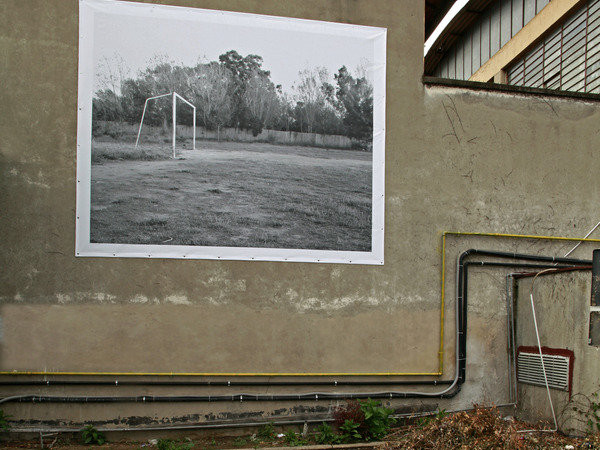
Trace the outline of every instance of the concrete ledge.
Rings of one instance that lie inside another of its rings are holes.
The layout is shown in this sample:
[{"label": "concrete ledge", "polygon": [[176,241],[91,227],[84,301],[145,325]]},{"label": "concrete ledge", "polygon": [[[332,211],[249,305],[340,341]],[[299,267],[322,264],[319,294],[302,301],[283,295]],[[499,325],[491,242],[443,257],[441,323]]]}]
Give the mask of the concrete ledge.
[{"label": "concrete ledge", "polygon": [[422,81],[424,85],[434,86],[434,85],[468,89],[475,90],[483,90],[525,95],[530,95],[550,97],[559,97],[567,99],[600,102],[600,94],[587,93],[556,90],[501,84],[489,82],[482,82],[459,80],[427,76],[423,76]]}]

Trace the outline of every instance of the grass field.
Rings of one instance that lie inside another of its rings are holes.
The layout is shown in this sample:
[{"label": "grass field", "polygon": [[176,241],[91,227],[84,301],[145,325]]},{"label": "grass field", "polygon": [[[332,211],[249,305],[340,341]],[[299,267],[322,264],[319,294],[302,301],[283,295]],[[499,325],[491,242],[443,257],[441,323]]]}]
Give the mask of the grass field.
[{"label": "grass field", "polygon": [[133,152],[133,145],[107,142],[94,142],[92,149],[91,210],[91,243],[112,243],[315,249],[365,251],[371,250],[371,154],[363,152],[253,143],[201,141],[197,143],[197,151],[183,150],[181,160],[168,159],[169,147],[156,145]]}]

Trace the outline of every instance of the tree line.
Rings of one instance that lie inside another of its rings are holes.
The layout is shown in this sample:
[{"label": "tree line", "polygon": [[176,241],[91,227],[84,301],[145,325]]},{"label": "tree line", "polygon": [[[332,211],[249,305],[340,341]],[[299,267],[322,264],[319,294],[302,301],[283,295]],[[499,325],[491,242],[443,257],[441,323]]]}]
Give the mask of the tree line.
[{"label": "tree line", "polygon": [[[192,67],[157,60],[135,77],[128,77],[119,81],[118,85],[111,83],[95,93],[93,101],[93,120],[100,120],[139,123],[145,100],[150,97],[175,91],[197,107],[197,125],[219,132],[223,127],[233,127],[251,131],[256,137],[264,128],[271,129],[314,133],[344,135],[364,142],[371,141],[373,126],[373,89],[366,76],[354,75],[343,65],[334,76],[334,84],[330,83],[329,73],[323,68],[301,70],[292,95],[283,92],[282,87],[272,82],[270,72],[262,67],[263,61],[262,56],[251,54],[243,56],[233,49],[219,56],[218,61],[199,63]],[[168,128],[172,106],[168,97],[149,102],[144,122]],[[178,108],[178,123],[192,123],[191,108]]]}]

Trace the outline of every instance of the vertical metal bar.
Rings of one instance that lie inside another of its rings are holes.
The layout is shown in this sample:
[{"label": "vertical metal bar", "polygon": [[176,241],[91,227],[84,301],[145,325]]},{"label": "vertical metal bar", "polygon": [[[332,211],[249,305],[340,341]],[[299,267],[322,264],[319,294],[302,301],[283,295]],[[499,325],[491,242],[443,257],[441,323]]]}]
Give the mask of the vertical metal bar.
[{"label": "vertical metal bar", "polygon": [[560,30],[560,62],[559,75],[559,79],[558,90],[561,90],[563,86],[563,48],[564,28],[564,24],[562,24]]},{"label": "vertical metal bar", "polygon": [[508,373],[509,395],[509,401],[512,402],[513,398],[512,391],[513,393],[512,380],[512,372],[511,349],[511,332],[512,330],[510,306],[511,300],[511,287],[510,282],[513,280],[509,273],[506,277],[506,300],[507,338],[507,363]]},{"label": "vertical metal bar", "polygon": [[193,150],[197,149],[196,148],[196,107],[193,107]]},{"label": "vertical metal bar", "polygon": [[514,0],[511,0],[510,5],[510,30],[509,41],[511,40],[514,35],[513,32],[513,8]]},{"label": "vertical metal bar", "polygon": [[173,92],[172,97],[172,126],[173,130],[172,135],[172,140],[173,158],[176,158],[176,152],[175,154],[176,144],[176,96],[175,92]]},{"label": "vertical metal bar", "polygon": [[144,106],[143,112],[140,123],[137,136],[136,141],[135,147],[137,148],[140,137],[142,127],[146,109],[148,102],[149,99],[146,99]]},{"label": "vertical metal bar", "polygon": [[456,47],[457,47],[456,43],[455,43],[452,48],[453,56],[452,55],[452,60],[454,67],[454,75],[453,79],[457,79],[457,66],[456,62],[457,56],[457,51]]},{"label": "vertical metal bar", "polygon": [[547,39],[542,40],[542,57],[541,55],[542,62],[541,60],[542,67],[541,72],[542,70],[542,76],[541,83],[540,87],[547,87],[545,86],[546,74],[546,63],[547,59],[546,52],[546,43]]},{"label": "vertical metal bar", "polygon": [[584,83],[583,92],[588,92],[587,88],[588,84],[587,80],[588,78],[587,74],[588,64],[588,50],[589,18],[589,3],[585,6],[586,10],[586,14],[585,35],[585,40],[584,63]]},{"label": "vertical metal bar", "polygon": [[473,57],[474,51],[473,53],[474,48],[473,43],[473,38],[474,32],[471,32],[470,37],[470,49],[471,47],[469,66],[470,64],[470,73],[469,77],[474,73],[473,68]]},{"label": "vertical metal bar", "polygon": [[517,357],[516,350],[517,346],[516,339],[516,333],[517,323],[516,314],[515,310],[517,306],[518,294],[518,285],[515,281],[513,276],[511,274],[511,284],[512,288],[511,293],[511,308],[512,340],[512,344],[513,372],[513,388],[514,402],[517,403],[518,401],[517,376]]},{"label": "vertical metal bar", "polygon": [[493,55],[492,54],[491,48],[492,36],[492,14],[490,10],[489,21],[489,28],[488,37],[489,55],[489,59],[491,59]]},{"label": "vertical metal bar", "polygon": [[466,79],[465,76],[465,67],[464,63],[465,55],[465,42],[463,39],[461,43],[462,47],[462,55],[461,59],[462,67],[462,78],[463,80]]}]

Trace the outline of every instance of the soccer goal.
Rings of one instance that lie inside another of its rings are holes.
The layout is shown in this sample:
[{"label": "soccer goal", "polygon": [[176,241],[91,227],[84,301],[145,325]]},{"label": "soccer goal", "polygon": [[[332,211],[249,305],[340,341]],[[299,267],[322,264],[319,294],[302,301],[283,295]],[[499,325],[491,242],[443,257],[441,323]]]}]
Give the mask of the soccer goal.
[{"label": "soccer goal", "polygon": [[176,158],[176,130],[177,120],[176,121],[177,114],[177,98],[189,106],[193,109],[193,122],[192,126],[193,130],[193,148],[195,151],[196,133],[196,107],[180,95],[175,92],[159,95],[147,98],[145,101],[144,107],[137,136],[135,147],[137,148],[142,130],[143,122],[148,103],[149,101],[165,97],[172,96],[172,142],[173,158]]}]

